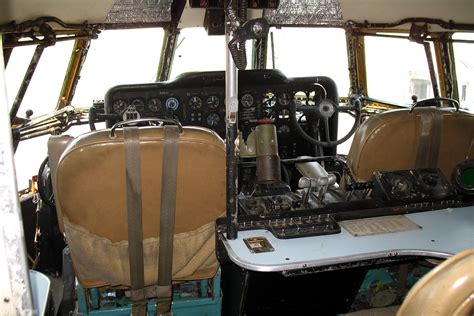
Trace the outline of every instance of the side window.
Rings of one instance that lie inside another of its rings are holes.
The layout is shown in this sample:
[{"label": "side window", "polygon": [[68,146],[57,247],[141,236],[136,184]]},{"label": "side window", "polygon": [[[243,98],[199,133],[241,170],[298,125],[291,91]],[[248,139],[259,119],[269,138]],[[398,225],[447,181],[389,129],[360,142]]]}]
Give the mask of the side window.
[{"label": "side window", "polygon": [[[33,117],[36,117],[47,114],[54,110],[57,103],[73,45],[73,41],[66,41],[64,42],[59,42],[52,46],[45,48],[24,97],[18,112],[18,116],[24,117],[27,110],[33,110]],[[32,139],[21,141],[15,153],[15,159],[17,182],[17,186],[20,190],[28,187],[28,181],[34,175],[36,175],[40,165],[47,155],[47,149],[46,144],[49,136],[43,136]],[[14,48],[6,69],[5,74],[8,103],[9,108],[11,108],[31,59],[35,50],[35,46],[23,46]]]},{"label": "side window", "polygon": [[[72,50],[73,46],[73,41],[66,41],[62,42],[58,42],[54,45],[45,48],[24,97],[17,115],[24,118],[26,110],[32,109],[34,113],[33,117],[49,113],[54,109],[57,103],[62,86],[64,77]],[[5,70],[5,74],[8,102],[9,108],[11,108],[35,50],[35,46],[21,46],[13,49],[12,54]]]},{"label": "side window", "polygon": [[[474,43],[459,43],[455,42],[453,45],[455,58],[455,63],[457,78],[459,96],[461,109],[462,108],[474,114]],[[453,37],[453,39],[466,40],[474,41],[474,33],[456,33]]]},{"label": "side window", "polygon": [[422,45],[412,42],[404,38],[389,38],[365,36],[365,48],[367,72],[367,78],[368,94],[370,97],[400,104],[410,104],[412,101],[411,96],[415,95],[420,99],[431,98],[433,95],[430,77],[425,51]]}]

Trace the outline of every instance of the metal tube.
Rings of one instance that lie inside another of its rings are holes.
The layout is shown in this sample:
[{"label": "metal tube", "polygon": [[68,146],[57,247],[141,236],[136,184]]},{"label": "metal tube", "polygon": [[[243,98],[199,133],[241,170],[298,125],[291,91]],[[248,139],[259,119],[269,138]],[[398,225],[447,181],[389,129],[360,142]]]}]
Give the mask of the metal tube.
[{"label": "metal tube", "polygon": [[70,104],[74,95],[80,76],[81,70],[87,55],[90,45],[91,40],[89,36],[85,38],[76,38],[68,66],[63,84],[58,101],[56,106],[56,110],[60,109]]},{"label": "metal tube", "polygon": [[[227,186],[226,190],[227,200],[227,207],[226,211],[227,219],[227,239],[237,239],[237,216],[238,211],[236,198],[237,196],[237,164],[235,152],[235,141],[237,136],[238,94],[238,76],[237,69],[227,45],[231,41],[233,33],[231,29],[230,21],[226,13],[226,69],[225,73],[226,101],[226,180]],[[230,1],[230,9],[232,3]]]},{"label": "metal tube", "polygon": [[437,80],[433,61],[430,45],[431,44],[427,42],[423,42],[423,44],[425,51],[427,59],[432,85],[434,95],[435,99],[440,97],[439,92]]},{"label": "metal tube", "polygon": [[268,36],[265,37],[260,39],[258,39],[254,40],[253,59],[253,69],[266,69],[267,62],[266,57],[267,59],[267,52]]},{"label": "metal tube", "polygon": [[169,79],[171,71],[172,64],[177,46],[177,42],[179,33],[178,29],[174,27],[165,29],[165,34],[163,38],[163,42],[161,56],[158,68],[156,80],[157,82],[161,81],[165,81]]},{"label": "metal tube", "polygon": [[45,47],[44,45],[38,45],[33,55],[28,68],[26,72],[23,80],[18,92],[11,109],[10,110],[10,121],[12,125],[13,123],[23,99],[29,85],[32,77],[35,71],[40,59]]}]

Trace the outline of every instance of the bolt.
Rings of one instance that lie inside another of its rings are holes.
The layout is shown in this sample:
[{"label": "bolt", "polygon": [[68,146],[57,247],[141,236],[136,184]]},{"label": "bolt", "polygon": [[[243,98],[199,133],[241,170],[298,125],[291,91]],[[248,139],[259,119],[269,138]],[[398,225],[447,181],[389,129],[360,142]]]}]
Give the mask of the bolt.
[{"label": "bolt", "polygon": [[10,298],[9,297],[5,297],[4,300],[5,303],[9,303],[10,302]]},{"label": "bolt", "polygon": [[263,27],[260,23],[256,23],[252,26],[252,30],[255,35],[260,35],[263,31]]}]

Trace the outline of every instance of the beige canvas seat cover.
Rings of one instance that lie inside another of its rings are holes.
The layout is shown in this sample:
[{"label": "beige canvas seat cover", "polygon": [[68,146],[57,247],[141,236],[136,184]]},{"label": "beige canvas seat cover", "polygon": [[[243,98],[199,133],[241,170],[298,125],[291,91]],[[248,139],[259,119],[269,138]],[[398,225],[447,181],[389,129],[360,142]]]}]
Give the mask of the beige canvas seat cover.
[{"label": "beige canvas seat cover", "polygon": [[442,120],[441,125],[437,165],[449,180],[456,166],[467,159],[474,159],[474,115],[464,112],[456,112],[450,108],[416,108],[412,113],[407,109],[389,111],[374,115],[362,124],[356,132],[348,156],[347,163],[352,173],[357,181],[366,181],[371,180],[374,171],[384,171],[407,170],[416,168],[416,163],[421,134],[428,132],[423,127],[421,116],[428,111],[438,111]]},{"label": "beige canvas seat cover", "polygon": [[[122,131],[117,129],[115,140],[110,138],[108,129],[83,135],[70,143],[60,158],[55,174],[56,202],[70,249],[73,263],[79,282],[85,287],[94,287],[108,285],[130,285],[129,271],[124,142]],[[173,262],[173,280],[198,279],[211,277],[215,274],[218,265],[215,255],[214,224],[216,218],[224,214],[226,202],[225,163],[225,145],[218,135],[208,129],[187,127],[179,137],[179,150],[175,232]],[[161,180],[163,144],[163,128],[157,127],[140,128],[140,140],[145,279],[145,285],[152,285],[157,283]]]},{"label": "beige canvas seat cover", "polygon": [[431,271],[415,284],[406,297],[396,316],[413,315],[442,316],[446,315],[459,316],[466,316],[474,314],[474,249],[467,249],[448,259]]}]

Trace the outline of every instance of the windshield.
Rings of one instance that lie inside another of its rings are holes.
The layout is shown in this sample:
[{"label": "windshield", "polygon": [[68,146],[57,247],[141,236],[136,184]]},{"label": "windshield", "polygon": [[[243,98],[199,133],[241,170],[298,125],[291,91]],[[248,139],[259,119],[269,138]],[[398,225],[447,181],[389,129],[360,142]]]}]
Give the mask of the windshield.
[{"label": "windshield", "polygon": [[287,28],[271,28],[267,51],[267,68],[273,68],[281,70],[287,77],[320,76],[326,76],[335,81],[338,89],[339,96],[347,96],[349,89],[349,77],[345,31],[339,28]]},{"label": "windshield", "polygon": [[108,89],[116,85],[123,84],[141,83],[154,82],[156,79],[164,31],[160,28],[151,28],[149,29],[119,30],[111,30],[102,32],[97,40],[92,41],[88,54],[82,70],[81,75],[72,104],[76,106],[91,107],[93,99],[103,100],[104,96]]}]

